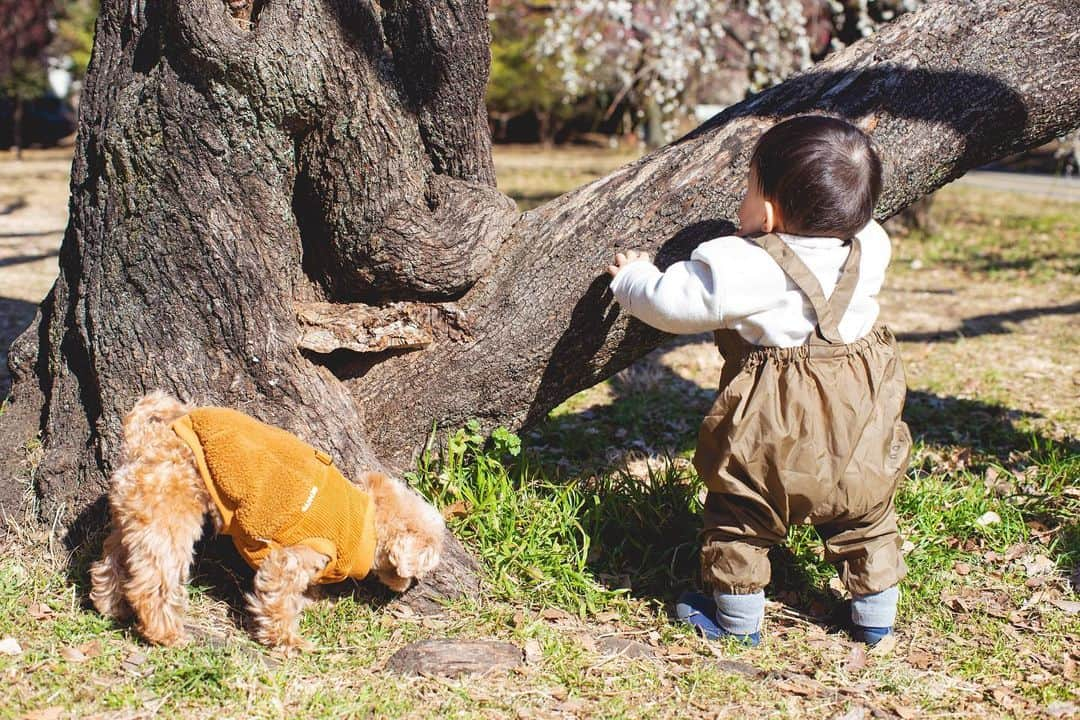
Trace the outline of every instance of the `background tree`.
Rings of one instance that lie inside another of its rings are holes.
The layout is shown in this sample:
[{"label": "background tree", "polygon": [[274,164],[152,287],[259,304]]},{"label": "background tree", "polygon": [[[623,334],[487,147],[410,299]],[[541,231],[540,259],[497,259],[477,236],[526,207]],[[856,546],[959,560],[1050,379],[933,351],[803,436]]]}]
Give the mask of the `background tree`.
[{"label": "background tree", "polygon": [[7,76],[17,58],[37,58],[51,39],[49,21],[53,6],[52,0],[0,0],[0,17],[3,21],[0,25],[0,78]]},{"label": "background tree", "polygon": [[507,123],[515,117],[534,112],[538,121],[538,134],[541,142],[550,143],[558,129],[558,123],[574,115],[575,107],[563,89],[557,68],[550,64],[546,66],[538,62],[535,51],[536,42],[543,29],[543,19],[547,14],[539,11],[532,5],[515,0],[497,0],[490,3],[492,41],[491,48],[491,68],[486,99],[488,111],[494,122],[496,140],[506,140]]},{"label": "background tree", "polygon": [[64,0],[59,9],[56,19],[56,36],[50,50],[55,55],[67,55],[72,61],[71,73],[78,82],[84,78],[89,65],[93,46],[94,28],[99,11],[99,0]]},{"label": "background tree", "polygon": [[0,95],[9,99],[13,106],[13,139],[12,148],[17,158],[21,157],[22,143],[22,127],[25,103],[40,96],[46,90],[46,79],[42,54],[51,38],[49,23],[52,6],[51,0],[0,0],[0,17],[3,21],[0,25]]},{"label": "background tree", "polygon": [[657,145],[673,137],[681,121],[692,115],[693,105],[709,101],[709,88],[722,70],[745,72],[747,83],[738,87],[758,91],[782,81],[831,50],[871,33],[880,23],[918,6],[921,0],[724,0],[560,0],[555,5],[537,50],[559,69],[568,99],[588,93],[611,93],[616,103],[627,99],[646,126],[650,144]]},{"label": "background tree", "polygon": [[44,94],[47,88],[47,80],[44,66],[38,58],[18,57],[9,64],[6,75],[0,77],[0,94],[6,97],[13,103],[12,126],[12,151],[16,159],[22,159],[24,114],[26,104]]},{"label": "background tree", "polygon": [[[489,65],[487,4],[471,0],[388,0],[377,5],[353,0],[278,0],[245,8],[215,0],[177,0],[140,4],[105,0],[84,92],[72,179],[71,217],[59,258],[60,274],[31,328],[11,347],[12,404],[0,418],[1,505],[17,508],[29,486],[40,515],[77,530],[100,526],[106,519],[103,494],[119,445],[121,419],[138,395],[159,387],[195,401],[233,406],[294,432],[334,454],[350,476],[365,467],[406,468],[432,431],[478,418],[483,428],[534,424],[561,400],[623,368],[665,340],[665,335],[626,319],[611,302],[603,269],[614,251],[631,246],[660,252],[661,263],[684,256],[703,239],[732,229],[750,149],[762,130],[781,118],[811,111],[835,113],[859,123],[872,134],[889,169],[877,216],[884,218],[974,166],[1044,142],[1080,125],[1080,6],[1072,0],[943,0],[903,17],[802,74],[725,111],[685,138],[524,215],[495,189],[484,98]],[[409,597],[418,602],[432,593],[469,591],[474,579],[466,555],[453,545],[443,568]],[[41,442],[32,474],[23,463],[26,447]]]}]

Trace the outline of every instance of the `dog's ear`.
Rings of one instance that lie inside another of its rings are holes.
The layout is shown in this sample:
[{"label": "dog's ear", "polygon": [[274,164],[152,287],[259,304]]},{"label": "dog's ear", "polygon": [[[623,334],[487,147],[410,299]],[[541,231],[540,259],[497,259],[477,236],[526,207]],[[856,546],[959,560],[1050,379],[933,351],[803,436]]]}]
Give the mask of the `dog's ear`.
[{"label": "dog's ear", "polygon": [[405,578],[411,578],[416,576],[416,567],[418,538],[413,533],[405,533],[392,542],[388,551],[388,561],[398,576]]},{"label": "dog's ear", "polygon": [[399,576],[406,578],[419,578],[427,574],[439,564],[441,554],[440,548],[429,539],[418,534],[409,532],[402,535],[392,543],[387,553],[389,562]]},{"label": "dog's ear", "polygon": [[421,550],[417,555],[416,564],[416,573],[415,577],[423,577],[436,568],[441,559],[441,553],[439,549],[429,545]]}]

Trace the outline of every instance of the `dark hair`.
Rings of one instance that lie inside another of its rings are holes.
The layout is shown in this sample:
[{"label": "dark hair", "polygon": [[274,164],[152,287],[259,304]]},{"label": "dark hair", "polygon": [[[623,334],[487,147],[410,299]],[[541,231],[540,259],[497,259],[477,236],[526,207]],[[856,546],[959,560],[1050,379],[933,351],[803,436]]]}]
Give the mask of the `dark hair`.
[{"label": "dark hair", "polygon": [[750,163],[763,196],[778,206],[783,231],[797,235],[838,237],[849,241],[870,219],[881,190],[881,163],[867,135],[847,121],[822,116],[801,116],[779,123],[763,134],[755,146]]}]

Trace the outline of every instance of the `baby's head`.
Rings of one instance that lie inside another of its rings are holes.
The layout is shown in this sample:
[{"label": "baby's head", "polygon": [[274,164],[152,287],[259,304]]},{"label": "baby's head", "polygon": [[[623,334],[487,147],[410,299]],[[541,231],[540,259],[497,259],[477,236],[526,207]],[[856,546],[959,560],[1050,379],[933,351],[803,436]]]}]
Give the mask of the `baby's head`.
[{"label": "baby's head", "polygon": [[881,163],[866,134],[848,122],[823,116],[804,116],[787,120],[774,126],[759,138],[751,157],[747,196],[739,210],[741,233],[746,234],[780,231],[794,235],[851,238],[869,222],[881,190]]}]

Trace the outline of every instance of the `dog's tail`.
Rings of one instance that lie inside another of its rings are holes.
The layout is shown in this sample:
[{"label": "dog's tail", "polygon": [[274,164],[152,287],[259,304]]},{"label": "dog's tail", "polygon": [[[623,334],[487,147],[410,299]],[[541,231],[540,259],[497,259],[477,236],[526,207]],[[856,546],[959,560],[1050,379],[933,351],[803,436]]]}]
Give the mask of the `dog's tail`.
[{"label": "dog's tail", "polygon": [[140,398],[135,404],[124,420],[125,434],[129,425],[140,424],[169,424],[191,410],[189,406],[163,391],[155,390]]},{"label": "dog's tail", "polygon": [[153,391],[137,401],[132,409],[125,417],[123,423],[123,442],[121,450],[122,457],[126,461],[138,456],[147,448],[154,445],[166,430],[168,425],[191,410],[189,406],[166,393],[161,391]]},{"label": "dog's tail", "polygon": [[121,533],[115,528],[104,542],[102,558],[92,564],[90,573],[91,587],[90,598],[95,608],[104,616],[122,620],[131,615],[132,610],[124,596],[124,585],[127,574],[125,559],[126,553],[121,541]]}]

